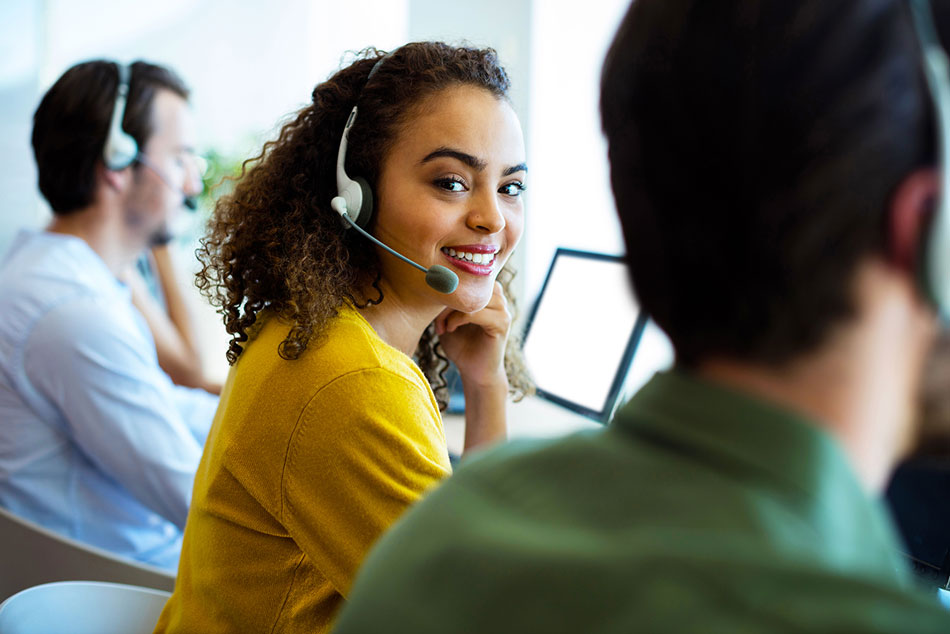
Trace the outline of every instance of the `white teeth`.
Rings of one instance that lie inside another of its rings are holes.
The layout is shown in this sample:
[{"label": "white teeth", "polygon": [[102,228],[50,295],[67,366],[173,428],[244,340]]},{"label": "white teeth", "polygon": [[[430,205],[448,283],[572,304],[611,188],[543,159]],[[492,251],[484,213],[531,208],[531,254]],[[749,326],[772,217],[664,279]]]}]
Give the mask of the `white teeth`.
[{"label": "white teeth", "polygon": [[452,248],[442,248],[443,252],[452,257],[457,259],[471,262],[475,264],[488,265],[492,264],[495,257],[495,253],[474,253],[458,251]]}]

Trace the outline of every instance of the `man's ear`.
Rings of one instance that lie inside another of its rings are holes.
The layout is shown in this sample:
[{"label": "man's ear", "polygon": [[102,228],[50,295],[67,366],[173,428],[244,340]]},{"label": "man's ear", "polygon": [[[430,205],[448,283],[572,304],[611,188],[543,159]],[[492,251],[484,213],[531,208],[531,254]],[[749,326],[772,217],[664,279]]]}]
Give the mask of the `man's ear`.
[{"label": "man's ear", "polygon": [[126,168],[119,170],[110,170],[101,162],[96,163],[96,178],[98,182],[113,190],[117,193],[123,192],[127,186],[130,176],[131,168]]},{"label": "man's ear", "polygon": [[931,168],[923,168],[910,173],[898,185],[891,199],[888,217],[888,255],[891,263],[911,273],[915,273],[926,246],[923,235],[929,225],[939,191],[938,171]]}]

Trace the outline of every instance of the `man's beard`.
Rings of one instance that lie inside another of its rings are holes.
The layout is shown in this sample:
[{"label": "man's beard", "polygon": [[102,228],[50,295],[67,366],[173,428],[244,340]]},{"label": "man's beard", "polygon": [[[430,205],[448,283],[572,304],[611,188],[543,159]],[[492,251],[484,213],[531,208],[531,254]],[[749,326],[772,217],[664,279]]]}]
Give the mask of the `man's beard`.
[{"label": "man's beard", "polygon": [[164,223],[151,234],[148,241],[149,248],[160,246],[164,246],[170,243],[174,237],[167,223]]}]

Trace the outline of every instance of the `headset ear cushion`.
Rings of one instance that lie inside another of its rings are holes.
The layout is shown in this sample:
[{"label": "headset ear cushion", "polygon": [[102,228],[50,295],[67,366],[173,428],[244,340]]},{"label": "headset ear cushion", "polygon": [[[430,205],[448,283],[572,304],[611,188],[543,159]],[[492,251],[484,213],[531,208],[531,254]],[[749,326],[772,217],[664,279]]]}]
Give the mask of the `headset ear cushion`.
[{"label": "headset ear cushion", "polygon": [[119,131],[111,130],[104,149],[104,162],[108,169],[117,171],[129,167],[136,159],[138,155],[137,143],[131,135],[120,129]]},{"label": "headset ear cushion", "polygon": [[356,223],[360,228],[367,229],[371,221],[375,211],[373,192],[371,187],[367,181],[361,177],[357,177],[353,179],[359,186],[362,194],[362,201]]}]

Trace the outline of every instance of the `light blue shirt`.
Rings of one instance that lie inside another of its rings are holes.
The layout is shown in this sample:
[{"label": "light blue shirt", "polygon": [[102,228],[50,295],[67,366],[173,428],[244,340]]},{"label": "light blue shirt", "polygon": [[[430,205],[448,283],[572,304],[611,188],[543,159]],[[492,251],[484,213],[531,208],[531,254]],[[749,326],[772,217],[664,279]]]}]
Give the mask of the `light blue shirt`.
[{"label": "light blue shirt", "polygon": [[131,302],[131,291],[111,273],[100,257],[80,238],[45,232],[22,231],[0,266],[0,506],[57,532],[131,558],[175,570],[197,466],[218,399],[205,391],[175,386],[159,366],[154,341],[143,317]]}]

